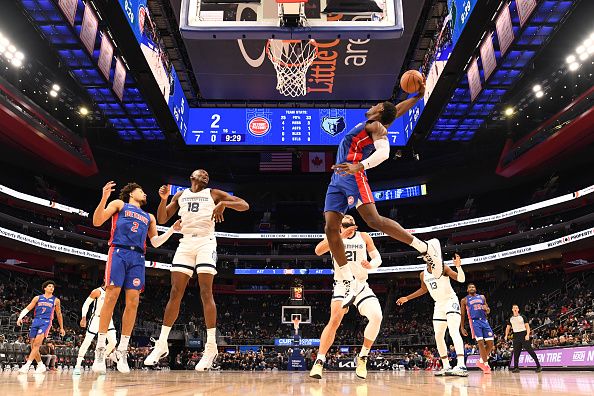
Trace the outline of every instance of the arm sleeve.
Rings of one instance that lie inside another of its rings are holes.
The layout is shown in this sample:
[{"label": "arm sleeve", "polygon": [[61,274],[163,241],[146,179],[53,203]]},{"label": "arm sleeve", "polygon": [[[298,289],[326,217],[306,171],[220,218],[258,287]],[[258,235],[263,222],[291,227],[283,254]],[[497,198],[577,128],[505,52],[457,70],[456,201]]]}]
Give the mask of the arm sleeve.
[{"label": "arm sleeve", "polygon": [[374,141],[374,145],[376,149],[369,157],[361,162],[365,170],[372,168],[380,164],[389,158],[390,151],[390,147],[388,139],[379,139]]},{"label": "arm sleeve", "polygon": [[378,268],[382,263],[381,255],[380,254],[378,250],[377,249],[370,252],[369,255],[371,259],[370,262],[369,262],[372,268]]},{"label": "arm sleeve", "polygon": [[167,241],[173,233],[174,232],[173,227],[170,227],[166,232],[160,235],[157,235],[151,238],[150,241],[153,247],[157,248]]},{"label": "arm sleeve", "polygon": [[25,307],[21,312],[18,318],[20,320],[22,320],[30,311]]},{"label": "arm sleeve", "polygon": [[92,298],[88,297],[87,298],[84,303],[81,310],[81,318],[87,317],[86,316],[90,306],[93,302],[94,301]]},{"label": "arm sleeve", "polygon": [[462,268],[462,266],[459,266],[461,267],[457,268],[457,281],[460,283],[464,283],[465,281],[465,274]]}]

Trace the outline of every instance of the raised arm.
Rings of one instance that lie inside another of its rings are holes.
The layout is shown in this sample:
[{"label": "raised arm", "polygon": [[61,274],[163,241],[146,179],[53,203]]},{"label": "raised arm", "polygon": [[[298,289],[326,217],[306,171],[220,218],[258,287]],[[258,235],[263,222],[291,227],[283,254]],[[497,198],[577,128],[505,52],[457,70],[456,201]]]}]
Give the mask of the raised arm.
[{"label": "raised arm", "polygon": [[160,201],[157,212],[157,220],[159,224],[163,224],[170,220],[173,216],[179,209],[179,203],[178,201],[183,191],[178,191],[173,197],[170,203],[167,205],[167,200],[169,196],[169,189],[167,185],[162,185],[159,190]]},{"label": "raised arm", "polygon": [[396,305],[402,305],[407,302],[413,299],[423,295],[427,293],[429,291],[428,290],[424,282],[424,275],[421,271],[420,276],[421,285],[419,289],[412,293],[407,296],[399,298],[396,303],[398,304]]},{"label": "raised arm", "polygon": [[124,204],[122,200],[117,199],[111,202],[106,206],[107,201],[109,197],[114,190],[115,184],[112,180],[103,187],[102,192],[102,197],[100,201],[93,214],[93,225],[97,227],[101,226],[106,221],[110,218],[117,212],[121,210]]},{"label": "raised arm", "polygon": [[461,259],[459,255],[455,254],[453,261],[456,267],[457,271],[453,271],[450,267],[446,266],[444,268],[444,273],[452,279],[453,279],[460,283],[464,283],[465,281],[465,275],[462,269],[461,264]]},{"label": "raised arm", "polygon": [[17,326],[21,326],[22,324],[22,320],[28,313],[29,312],[34,309],[38,301],[39,297],[35,296],[31,301],[21,312],[17,320]]},{"label": "raised arm", "polygon": [[396,119],[402,116],[408,112],[424,95],[425,91],[425,84],[423,80],[421,88],[416,96],[405,100],[397,104],[396,105]]},{"label": "raised arm", "polygon": [[63,336],[65,335],[65,330],[63,324],[63,319],[61,311],[61,305],[60,300],[56,297],[55,304],[55,309],[56,315],[60,328],[60,335]]},{"label": "raised arm", "polygon": [[238,211],[247,211],[249,208],[249,204],[244,200],[236,196],[233,196],[221,190],[216,189],[212,189],[211,192],[212,197],[216,205],[213,211],[212,219],[216,222],[220,222],[224,221],[223,213],[226,208],[229,208]]}]

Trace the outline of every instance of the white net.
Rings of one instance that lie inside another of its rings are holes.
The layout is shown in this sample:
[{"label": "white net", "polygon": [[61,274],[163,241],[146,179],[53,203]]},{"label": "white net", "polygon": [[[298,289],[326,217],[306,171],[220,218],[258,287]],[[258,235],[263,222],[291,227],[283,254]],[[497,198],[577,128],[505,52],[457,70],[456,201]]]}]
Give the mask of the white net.
[{"label": "white net", "polygon": [[277,84],[276,88],[282,95],[293,97],[303,96],[307,94],[307,88],[306,73],[309,68],[318,55],[318,49],[315,40],[283,40],[269,39],[267,45],[267,54],[275,69],[277,74]]}]

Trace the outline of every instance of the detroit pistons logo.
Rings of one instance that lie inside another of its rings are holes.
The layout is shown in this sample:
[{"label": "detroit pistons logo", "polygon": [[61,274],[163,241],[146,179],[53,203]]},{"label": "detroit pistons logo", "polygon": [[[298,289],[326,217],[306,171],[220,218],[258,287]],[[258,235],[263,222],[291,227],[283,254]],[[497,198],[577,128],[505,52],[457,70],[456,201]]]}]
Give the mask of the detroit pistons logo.
[{"label": "detroit pistons logo", "polygon": [[254,117],[249,120],[248,125],[248,130],[253,136],[258,137],[262,137],[266,135],[270,130],[270,123],[268,119],[263,117]]},{"label": "detroit pistons logo", "polygon": [[140,285],[140,279],[138,278],[134,278],[133,283],[134,286],[137,287]]},{"label": "detroit pistons logo", "polygon": [[347,201],[349,205],[353,205],[354,203],[354,198],[353,196],[349,196],[347,199]]}]

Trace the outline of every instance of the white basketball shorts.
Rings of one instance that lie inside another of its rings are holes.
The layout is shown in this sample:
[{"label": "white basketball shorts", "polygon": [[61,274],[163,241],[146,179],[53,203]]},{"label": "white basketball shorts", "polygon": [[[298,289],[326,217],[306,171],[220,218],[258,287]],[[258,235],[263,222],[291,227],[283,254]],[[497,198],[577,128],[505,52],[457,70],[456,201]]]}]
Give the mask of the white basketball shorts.
[{"label": "white basketball shorts", "polygon": [[215,236],[205,237],[195,237],[187,235],[180,239],[179,245],[174,256],[171,271],[184,273],[192,278],[194,273],[206,273],[216,275],[217,273],[216,267],[217,255],[216,251],[217,245]]},{"label": "white basketball shorts", "polygon": [[452,296],[450,299],[441,301],[436,301],[434,307],[433,320],[444,321],[447,319],[447,314],[456,314],[461,315],[460,308],[460,304],[456,296]]}]

